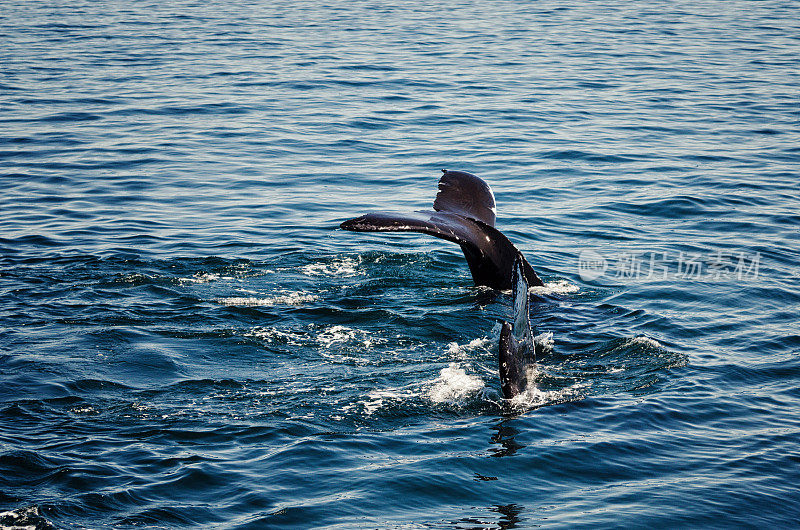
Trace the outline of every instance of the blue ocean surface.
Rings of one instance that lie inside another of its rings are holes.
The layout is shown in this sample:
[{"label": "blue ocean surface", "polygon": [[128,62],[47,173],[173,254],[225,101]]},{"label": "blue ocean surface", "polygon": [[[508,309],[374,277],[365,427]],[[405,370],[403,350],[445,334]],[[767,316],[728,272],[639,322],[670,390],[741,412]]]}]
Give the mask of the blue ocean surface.
[{"label": "blue ocean surface", "polygon": [[[448,2],[278,1],[0,2],[0,528],[277,528],[502,529],[540,527],[797,527],[800,514],[800,4],[797,0]],[[420,234],[351,233],[338,228],[341,221],[371,211],[429,210],[442,168],[472,172],[492,185],[498,204],[497,226],[525,255],[546,285],[531,290],[531,319],[540,351],[528,391],[512,402],[502,400],[497,370],[499,326],[513,312],[511,294],[475,286],[459,246]]]}]

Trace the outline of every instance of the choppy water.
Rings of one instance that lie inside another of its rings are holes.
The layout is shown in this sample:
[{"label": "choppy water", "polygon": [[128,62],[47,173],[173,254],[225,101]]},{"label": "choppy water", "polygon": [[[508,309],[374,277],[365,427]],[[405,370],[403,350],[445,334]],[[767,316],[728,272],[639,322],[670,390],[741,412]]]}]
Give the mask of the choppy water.
[{"label": "choppy water", "polygon": [[[25,524],[40,528],[151,527],[505,528],[538,526],[791,526],[800,518],[800,340],[799,193],[800,2],[792,1],[396,3],[362,2],[1,2],[0,13],[0,527]],[[531,392],[510,406],[502,403],[495,368],[499,322],[511,313],[511,296],[474,287],[458,246],[423,236],[343,233],[337,223],[370,210],[429,208],[441,167],[470,171],[491,182],[499,205],[498,226],[521,248],[548,286],[533,293],[531,318],[543,350]]]}]

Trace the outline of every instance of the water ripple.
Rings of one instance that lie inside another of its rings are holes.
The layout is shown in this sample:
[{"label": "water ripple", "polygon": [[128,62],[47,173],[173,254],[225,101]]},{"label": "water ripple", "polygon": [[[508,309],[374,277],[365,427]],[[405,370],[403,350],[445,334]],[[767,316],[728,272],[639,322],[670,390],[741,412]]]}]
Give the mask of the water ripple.
[{"label": "water ripple", "polygon": [[[67,6],[6,1],[1,22],[0,183],[0,527],[311,527],[350,528],[590,526],[786,526],[797,520],[798,386],[798,264],[797,17],[792,3],[735,1],[729,4],[539,3],[363,5],[336,1],[328,4],[145,3],[114,7],[82,1]],[[496,361],[499,323],[510,315],[510,296],[475,288],[459,247],[423,235],[343,233],[338,223],[367,211],[430,209],[441,168],[471,170],[491,183],[498,202],[498,227],[524,252],[547,285],[532,291],[532,320],[541,348],[529,393],[510,405],[500,398]],[[593,280],[578,266],[584,249],[600,255],[606,267]]]}]

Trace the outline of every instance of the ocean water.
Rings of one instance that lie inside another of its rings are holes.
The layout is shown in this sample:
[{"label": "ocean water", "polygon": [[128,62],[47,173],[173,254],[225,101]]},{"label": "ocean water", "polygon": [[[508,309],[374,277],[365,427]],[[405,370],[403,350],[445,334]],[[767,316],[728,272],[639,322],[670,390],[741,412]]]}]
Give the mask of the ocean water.
[{"label": "ocean water", "polygon": [[[245,2],[60,2],[0,1],[0,528],[276,528],[793,527],[800,518],[800,192],[800,5],[797,1],[559,2]],[[419,234],[355,234],[337,229],[341,221],[370,211],[429,209],[441,168],[474,172],[491,184],[498,202],[498,227],[521,249],[547,285],[531,291],[531,319],[541,351],[528,393],[510,403],[501,399],[496,367],[500,323],[512,313],[510,294],[475,287],[458,246]]]}]

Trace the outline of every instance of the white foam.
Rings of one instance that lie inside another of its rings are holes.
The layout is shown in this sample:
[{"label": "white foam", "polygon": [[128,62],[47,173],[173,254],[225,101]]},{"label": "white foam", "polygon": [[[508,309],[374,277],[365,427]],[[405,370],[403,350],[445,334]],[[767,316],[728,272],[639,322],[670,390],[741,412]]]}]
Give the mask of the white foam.
[{"label": "white foam", "polygon": [[384,344],[386,339],[371,336],[370,332],[363,330],[350,328],[345,326],[337,325],[326,328],[317,335],[317,339],[322,346],[328,348],[335,344],[353,344],[360,348],[370,349],[377,344]]},{"label": "white foam", "polygon": [[540,351],[544,353],[548,353],[553,350],[554,344],[553,333],[548,331],[549,332],[544,332],[534,337],[534,344],[539,347]]},{"label": "white foam", "polygon": [[[178,281],[185,283],[206,283],[218,280],[222,277],[218,274],[208,273],[196,273],[190,278],[179,278]],[[224,277],[225,280],[234,279],[231,277]]]},{"label": "white foam", "polygon": [[350,355],[341,354],[323,350],[319,352],[321,356],[331,362],[337,364],[341,364],[365,366],[373,364],[369,359]]},{"label": "white foam", "polygon": [[442,369],[438,378],[433,381],[428,393],[429,399],[435,403],[448,403],[457,404],[461,402],[466,398],[483,390],[485,386],[483,380],[476,376],[467,374],[466,371],[455,363],[451,363],[448,367]]},{"label": "white foam", "polygon": [[343,326],[335,325],[324,330],[317,335],[317,339],[323,347],[330,348],[333,344],[351,342],[360,334],[365,336],[366,332]]},{"label": "white foam", "polygon": [[301,268],[304,274],[308,276],[337,276],[348,277],[357,275],[359,271],[357,267],[361,264],[361,259],[345,258],[329,262],[319,262],[306,265]]},{"label": "white foam", "polygon": [[510,405],[516,409],[529,409],[546,405],[567,402],[583,395],[585,389],[588,385],[584,383],[578,383],[562,389],[545,391],[539,389],[534,382],[540,374],[538,369],[535,365],[529,367],[526,372],[528,385],[525,391],[509,400]]},{"label": "white foam", "polygon": [[75,414],[88,414],[95,413],[96,411],[93,407],[89,406],[85,406],[83,407],[77,407],[70,409],[70,413],[71,412]]},{"label": "white foam", "polygon": [[529,288],[530,293],[547,295],[552,294],[567,294],[579,291],[579,287],[565,280],[557,280],[559,281],[545,283],[545,286],[534,286]]},{"label": "white foam", "polygon": [[662,348],[662,345],[656,340],[649,337],[642,335],[640,335],[628,340],[627,345],[637,345],[648,346],[654,348]]},{"label": "white foam", "polygon": [[513,408],[526,409],[561,403],[571,400],[577,396],[581,395],[580,389],[585,385],[576,385],[555,391],[542,391],[534,385],[528,385],[525,391],[511,399],[510,403]]},{"label": "white foam", "polygon": [[460,345],[456,342],[450,342],[448,345],[447,353],[451,355],[463,356],[466,353],[479,348],[485,348],[491,344],[491,340],[485,337],[481,338],[476,338],[465,344]]},{"label": "white foam", "polygon": [[364,407],[364,411],[366,415],[370,415],[391,402],[404,401],[415,398],[416,393],[412,390],[403,387],[391,389],[379,390],[370,391],[366,396],[366,400],[359,401],[358,403],[344,406],[342,410],[346,412],[350,412],[360,405]]},{"label": "white foam", "polygon": [[14,510],[0,512],[0,518],[6,519],[6,523],[11,523],[13,526],[7,526],[3,525],[2,529],[25,530],[34,530],[40,526],[36,519],[43,519],[39,509],[36,505],[28,508],[21,508]]},{"label": "white foam", "polygon": [[368,363],[364,358],[341,355],[342,351],[351,352],[369,349],[379,344],[383,344],[388,341],[384,338],[372,336],[369,331],[355,329],[340,325],[328,326],[317,332],[319,326],[311,325],[308,330],[286,330],[277,328],[255,327],[243,334],[247,337],[251,337],[270,343],[276,342],[292,345],[317,346],[325,350],[338,350],[339,354],[335,355],[327,351],[320,351],[323,356],[332,360],[362,364]]},{"label": "white foam", "polygon": [[269,343],[276,342],[282,342],[291,345],[301,345],[299,338],[301,336],[294,332],[289,332],[274,328],[269,328],[255,327],[243,335],[247,337],[252,337]]},{"label": "white foam", "polygon": [[300,291],[296,291],[262,298],[256,297],[229,297],[217,298],[212,301],[229,306],[265,306],[288,305],[298,305],[319,300],[319,296],[311,293]]},{"label": "white foam", "polygon": [[155,276],[139,273],[132,273],[123,275],[117,279],[118,282],[127,283],[135,283],[153,280]]}]

